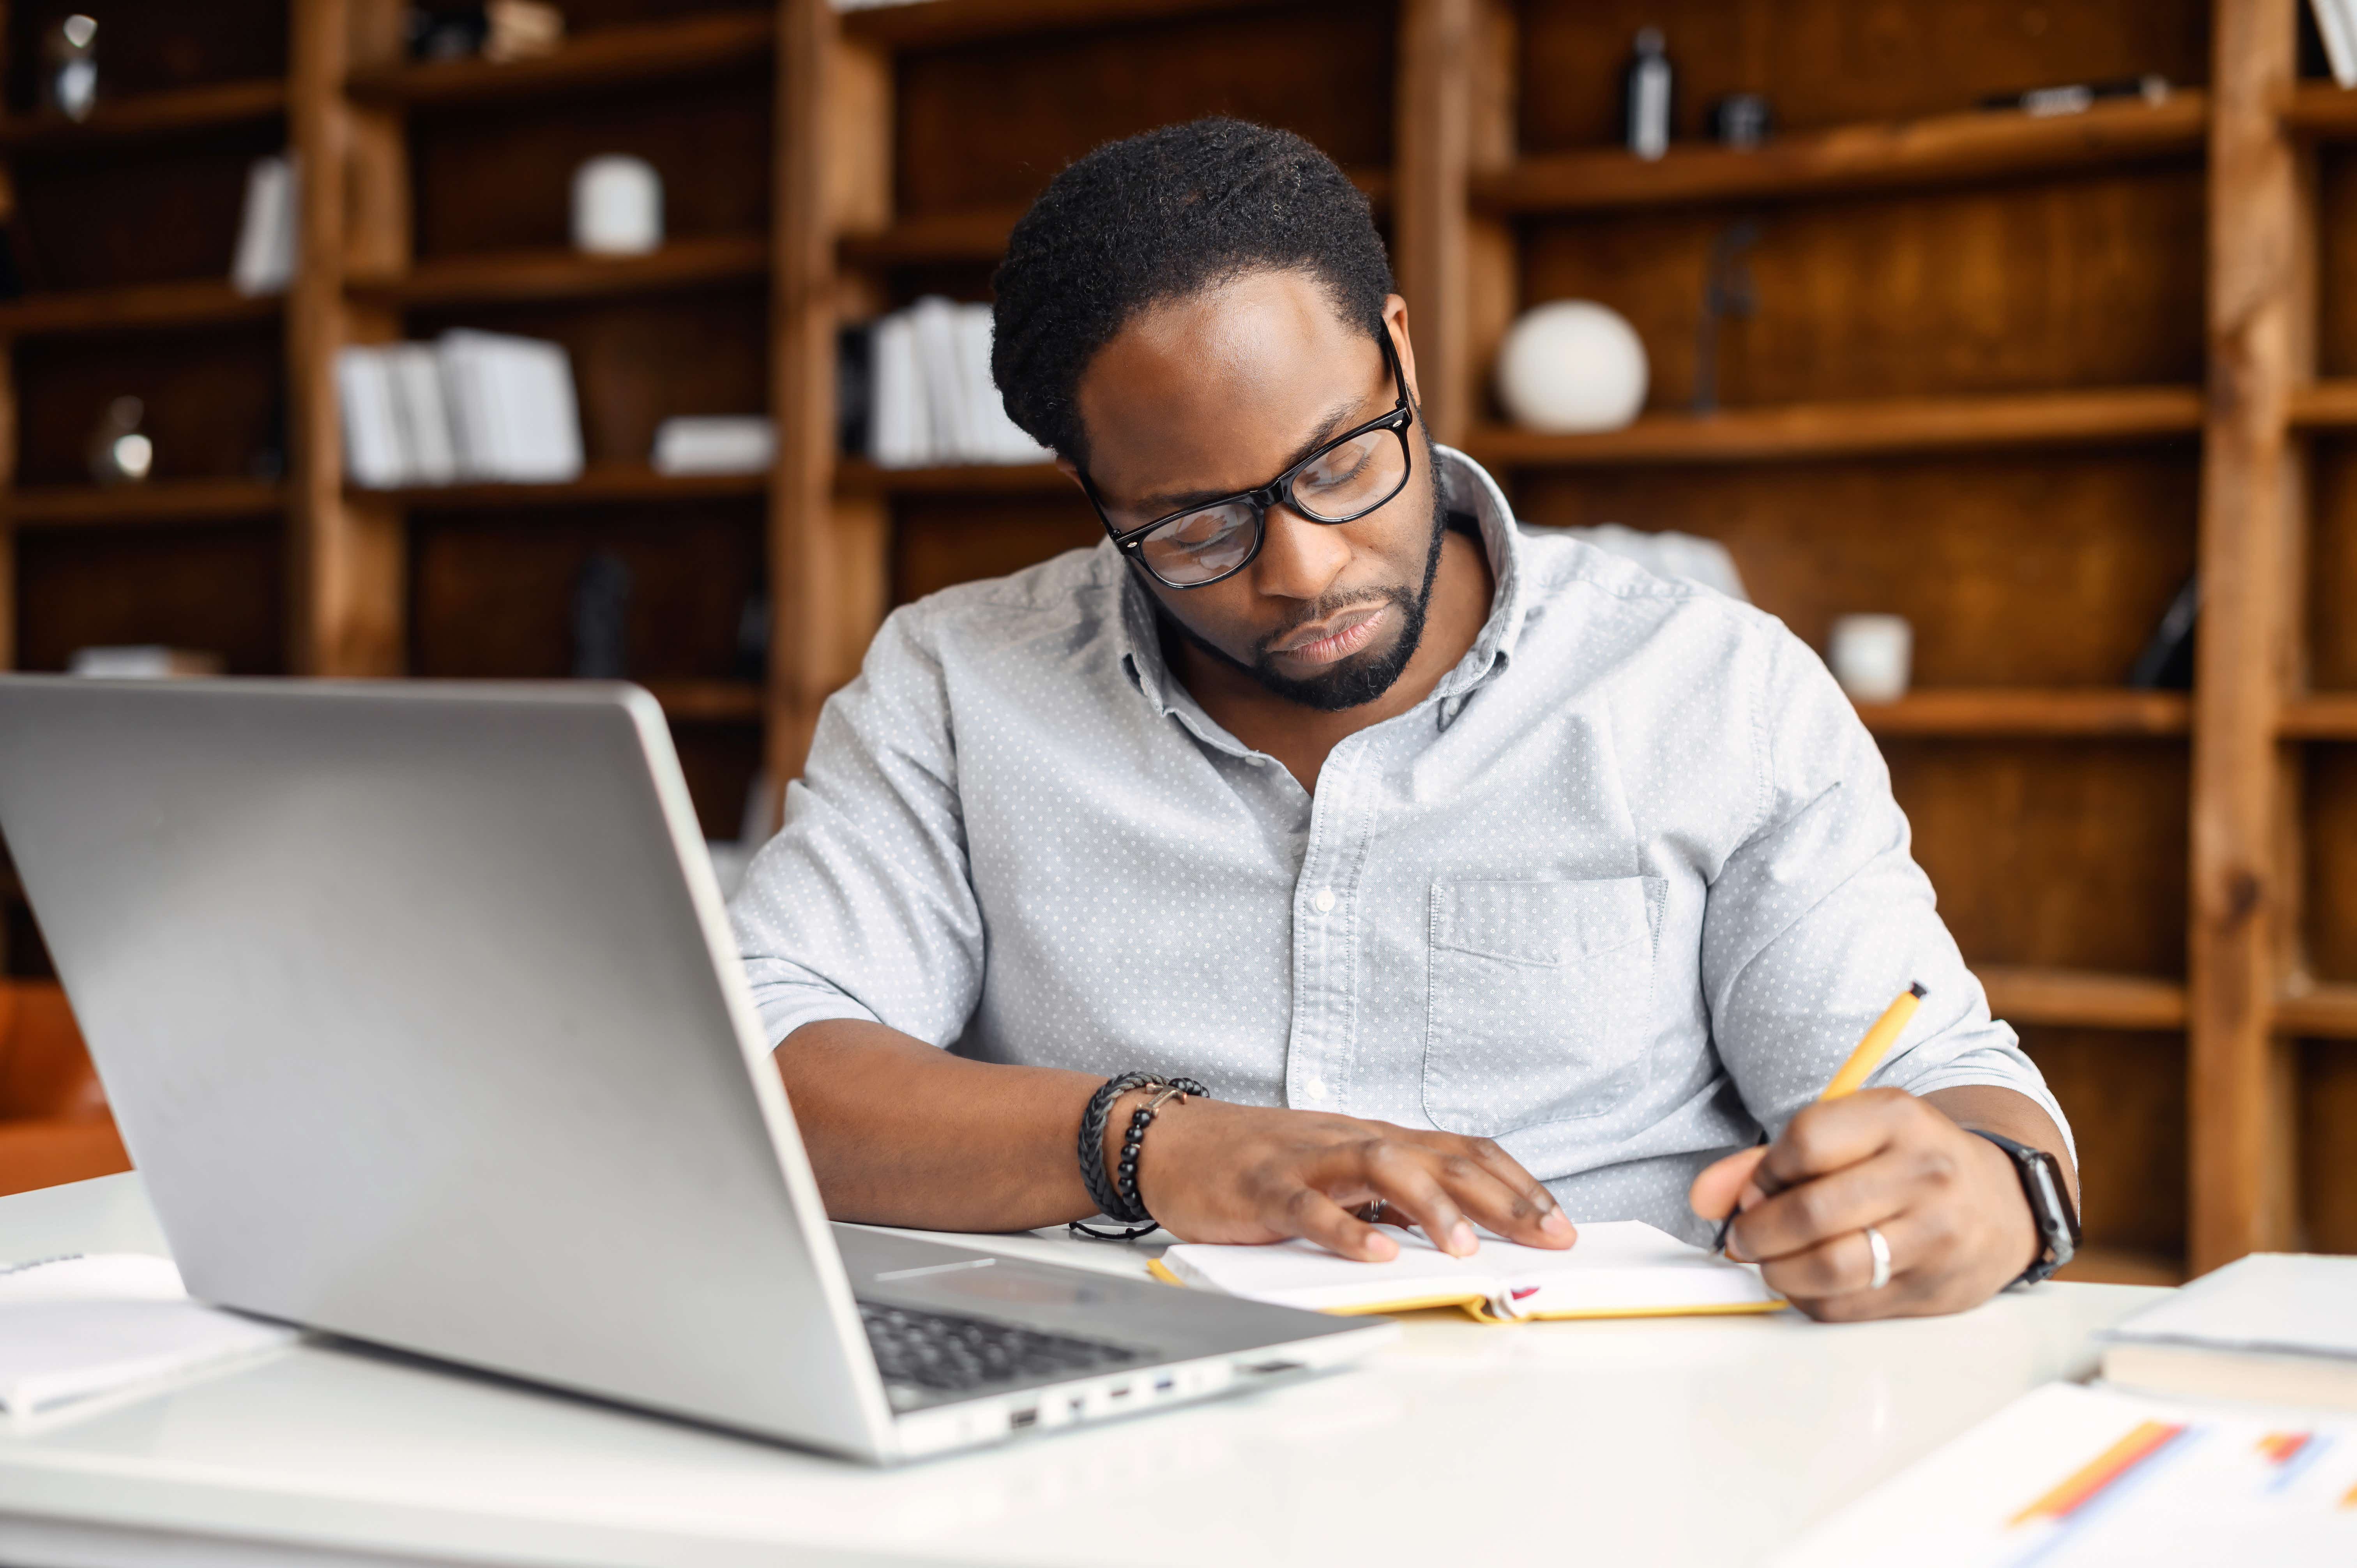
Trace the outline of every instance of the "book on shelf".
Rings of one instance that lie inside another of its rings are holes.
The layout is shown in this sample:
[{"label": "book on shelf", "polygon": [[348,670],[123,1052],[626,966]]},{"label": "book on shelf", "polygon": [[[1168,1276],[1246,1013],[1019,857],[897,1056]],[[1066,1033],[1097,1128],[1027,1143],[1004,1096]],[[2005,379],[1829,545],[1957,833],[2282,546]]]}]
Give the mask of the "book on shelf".
[{"label": "book on shelf", "polygon": [[2357,0],[2311,0],[2311,6],[2336,83],[2343,89],[2357,87]]},{"label": "book on shelf", "polygon": [[1050,455],[1009,419],[990,371],[992,325],[989,306],[930,296],[845,335],[839,394],[845,447],[888,467],[920,467],[960,464],[1028,464],[1048,461]]},{"label": "book on shelf", "polygon": [[675,416],[662,421],[657,427],[650,463],[659,472],[669,475],[705,475],[759,473],[770,467],[776,452],[776,432],[773,421],[759,415]]},{"label": "book on shelf", "polygon": [[2330,1407],[2357,1412],[2357,1257],[2254,1253],[2201,1278],[2113,1328],[2105,1337],[2102,1365],[2106,1381],[2154,1392],[2199,1398]]},{"label": "book on shelf", "polygon": [[457,328],[434,342],[349,347],[339,351],[336,371],[348,470],[354,484],[371,489],[472,482],[563,483],[580,478],[585,458],[570,360],[562,345],[537,339]]},{"label": "book on shelf", "polygon": [[298,187],[295,161],[286,155],[260,157],[249,167],[240,228],[231,267],[231,283],[239,294],[250,297],[283,293],[293,278],[296,259],[298,220]]}]

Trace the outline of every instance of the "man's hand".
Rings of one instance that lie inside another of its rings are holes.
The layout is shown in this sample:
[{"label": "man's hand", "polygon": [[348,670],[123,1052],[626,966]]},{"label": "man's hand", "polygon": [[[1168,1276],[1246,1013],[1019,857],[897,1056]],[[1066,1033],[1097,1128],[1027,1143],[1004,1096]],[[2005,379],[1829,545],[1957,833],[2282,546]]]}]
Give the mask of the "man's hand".
[{"label": "man's hand", "polygon": [[[1478,1250],[1474,1223],[1523,1244],[1559,1250],[1573,1245],[1577,1232],[1549,1191],[1493,1142],[1339,1115],[1191,1100],[1164,1105],[1144,1140],[1136,1173],[1141,1197],[1166,1230],[1192,1241],[1263,1243],[1303,1236],[1346,1258],[1377,1262],[1397,1256],[1397,1241],[1351,1211],[1382,1199],[1384,1220],[1417,1224],[1441,1251],[1462,1257]],[[1109,1119],[1109,1133],[1116,1141],[1133,1106],[1126,1096]]]},{"label": "man's hand", "polygon": [[[1829,1321],[1943,1314],[1974,1306],[2010,1283],[2043,1249],[2015,1165],[2001,1150],[1961,1126],[1932,1103],[1899,1090],[1880,1088],[1812,1105],[1798,1113],[1774,1144],[1728,1156],[1704,1169],[1690,1189],[1694,1212],[1715,1220],[1741,1208],[1728,1236],[1728,1255],[1762,1265],[1763,1279],[1811,1316]],[[1874,1254],[1863,1230],[1878,1228],[1890,1253],[1890,1283],[1870,1292]]]}]

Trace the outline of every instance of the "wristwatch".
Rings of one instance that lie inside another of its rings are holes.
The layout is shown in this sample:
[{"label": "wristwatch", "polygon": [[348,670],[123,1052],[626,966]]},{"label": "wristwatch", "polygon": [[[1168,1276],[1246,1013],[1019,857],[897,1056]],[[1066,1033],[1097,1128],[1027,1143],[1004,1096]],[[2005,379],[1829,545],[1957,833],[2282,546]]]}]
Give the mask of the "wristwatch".
[{"label": "wristwatch", "polygon": [[2037,1229],[2043,1243],[2040,1255],[2007,1289],[2038,1283],[2049,1278],[2073,1257],[2081,1236],[2079,1219],[2072,1206],[2058,1159],[2052,1154],[1977,1128],[1970,1130],[2005,1152],[2015,1165]]}]

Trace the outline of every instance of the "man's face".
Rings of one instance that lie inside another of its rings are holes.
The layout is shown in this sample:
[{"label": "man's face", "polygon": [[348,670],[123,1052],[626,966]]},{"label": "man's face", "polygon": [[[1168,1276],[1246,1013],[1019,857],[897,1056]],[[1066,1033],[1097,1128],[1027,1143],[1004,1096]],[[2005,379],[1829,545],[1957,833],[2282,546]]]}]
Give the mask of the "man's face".
[{"label": "man's face", "polygon": [[[1184,507],[1265,484],[1329,440],[1394,407],[1399,393],[1378,342],[1361,327],[1341,320],[1323,286],[1305,273],[1261,272],[1142,314],[1095,356],[1077,389],[1092,479],[1117,526],[1135,526]],[[1333,711],[1373,701],[1393,684],[1416,649],[1439,555],[1441,515],[1421,423],[1410,432],[1415,468],[1400,495],[1367,516],[1341,525],[1313,522],[1281,506],[1269,510],[1262,551],[1243,572],[1208,585],[1177,590],[1140,574],[1168,619],[1190,642],[1290,700]],[[1413,358],[1405,339],[1405,306],[1394,295],[1385,317],[1413,394]]]}]

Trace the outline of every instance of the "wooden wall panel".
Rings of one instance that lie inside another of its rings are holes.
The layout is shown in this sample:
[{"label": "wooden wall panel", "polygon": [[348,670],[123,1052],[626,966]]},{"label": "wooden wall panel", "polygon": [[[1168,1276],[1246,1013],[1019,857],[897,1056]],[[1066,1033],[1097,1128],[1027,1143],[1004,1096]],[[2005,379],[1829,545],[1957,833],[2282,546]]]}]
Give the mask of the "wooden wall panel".
[{"label": "wooden wall panel", "polygon": [[1065,164],[1104,141],[1216,112],[1297,131],[1348,167],[1388,166],[1392,156],[1393,6],[1351,0],[1324,1],[1234,15],[1157,21],[1125,27],[1039,36],[906,55],[899,63],[896,139],[899,211],[903,216],[982,205],[1028,202]]},{"label": "wooden wall panel", "polygon": [[146,404],[145,427],[155,443],[155,478],[246,477],[264,452],[284,450],[280,333],[274,325],[228,330],[149,333],[116,337],[19,340],[16,347],[20,446],[16,479],[23,486],[88,483],[87,442],[110,402],[120,395],[136,395]]},{"label": "wooden wall panel", "polygon": [[520,515],[498,511],[416,514],[411,520],[410,671],[420,676],[550,678],[570,675],[572,667],[571,596],[577,574],[593,553],[610,553],[623,561],[632,575],[628,628],[631,676],[647,679],[758,679],[758,671],[741,668],[736,637],[743,607],[763,581],[760,501],[605,507]]},{"label": "wooden wall panel", "polygon": [[2169,1256],[2182,1256],[2187,1236],[2186,1151],[2186,1057],[2181,1036],[2030,1027],[2022,1031],[2025,1043],[2071,1122],[2081,1160],[2083,1245]]},{"label": "wooden wall panel", "polygon": [[563,0],[568,36],[576,38],[606,27],[699,17],[723,12],[759,11],[770,8],[769,0]]},{"label": "wooden wall panel", "polygon": [[2320,744],[2309,745],[2302,758],[2301,793],[2305,799],[2306,861],[2303,894],[2307,965],[2317,979],[2357,983],[2357,746]]},{"label": "wooden wall panel", "polygon": [[770,125],[767,76],[758,64],[723,80],[602,94],[592,113],[553,113],[542,104],[498,104],[415,117],[411,138],[418,256],[425,259],[468,252],[570,248],[570,172],[589,156],[623,152],[648,159],[662,178],[665,233],[673,238],[766,232],[769,222],[769,181],[749,174],[766,164]]},{"label": "wooden wall panel", "polygon": [[2357,1254],[2357,1165],[2350,1160],[2352,1130],[2357,1130],[2357,1042],[2343,1040],[2304,1041],[2300,1049],[2300,1213],[2306,1226],[2298,1243],[2309,1250]]},{"label": "wooden wall panel", "polygon": [[733,843],[739,838],[748,794],[761,763],[761,734],[758,725],[733,722],[673,724],[673,742],[705,839]]},{"label": "wooden wall panel", "polygon": [[896,606],[959,583],[1009,574],[1071,549],[1092,547],[1104,537],[1103,527],[1077,490],[1069,497],[905,499],[898,508],[892,545],[891,599]]},{"label": "wooden wall panel", "polygon": [[2306,607],[2310,634],[2304,650],[2308,682],[2323,691],[2357,687],[2357,444],[2344,438],[2320,437],[2311,443],[2310,490],[2312,521],[2309,547]]},{"label": "wooden wall panel", "polygon": [[1663,27],[1672,59],[1680,69],[1677,134],[1700,136],[1708,102],[1732,91],[1765,93],[1784,127],[1795,129],[1969,109],[1983,95],[2032,87],[2158,72],[2183,85],[2207,80],[2208,4],[2202,0],[1826,0],[1804,5],[1787,0],[1535,0],[1523,10],[1523,137],[1526,151],[1549,151],[1618,140],[1619,78],[1640,27]]},{"label": "wooden wall panel", "polygon": [[1915,682],[1920,685],[2117,685],[2191,568],[2196,459],[2189,447],[2060,456],[1988,455],[1931,459],[1689,468],[1534,471],[1516,479],[1517,504],[1526,521],[1570,526],[1616,521],[1644,529],[1674,529],[1721,539],[1734,553],[1752,597],[1821,650],[1835,615],[1881,610],[1907,615],[1916,626]]},{"label": "wooden wall panel", "polygon": [[84,646],[155,643],[221,654],[231,674],[278,674],[285,671],[282,628],[285,597],[284,549],[277,531],[246,524],[223,528],[89,530],[26,532],[17,541],[21,603],[19,667],[35,671],[63,671],[74,650]]},{"label": "wooden wall panel", "polygon": [[2357,375],[2357,147],[2330,145],[2319,148],[2315,160],[2318,196],[2317,252],[2318,273],[2316,344],[2319,375],[2335,376]]},{"label": "wooden wall panel", "polygon": [[19,0],[6,8],[7,106],[16,113],[32,110],[38,100],[36,87],[45,34],[68,15],[85,11],[100,19],[101,99],[207,83],[283,76],[288,69],[287,0],[111,0],[100,6],[86,0]]},{"label": "wooden wall panel", "polygon": [[[2065,181],[1787,206],[1752,216],[1760,231],[1747,263],[1757,287],[1756,314],[1720,325],[1720,401],[1727,405],[1914,394],[1986,392],[2081,386],[2197,381],[2201,375],[2203,190],[2198,170],[2158,168]],[[1713,248],[1744,212],[1700,208],[1533,222],[1522,270],[1524,303],[1573,296],[1601,300],[1628,317],[1645,342],[1652,368],[1649,406],[1679,410],[1693,405],[1697,334]]]},{"label": "wooden wall panel", "polygon": [[587,455],[591,462],[647,462],[656,425],[666,417],[686,414],[759,413],[768,410],[767,311],[759,283],[742,288],[608,301],[566,302],[412,314],[409,335],[429,338],[447,327],[463,326],[556,340],[572,356]]},{"label": "wooden wall panel", "polygon": [[2175,978],[2184,974],[2189,762],[2181,741],[1933,740],[1893,738],[1882,742],[1896,796],[1913,827],[1915,854],[1938,892],[1940,912],[1973,962],[2050,966]]}]

